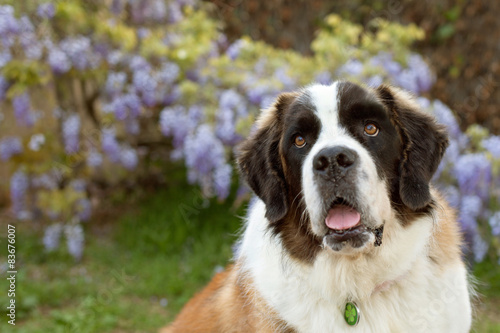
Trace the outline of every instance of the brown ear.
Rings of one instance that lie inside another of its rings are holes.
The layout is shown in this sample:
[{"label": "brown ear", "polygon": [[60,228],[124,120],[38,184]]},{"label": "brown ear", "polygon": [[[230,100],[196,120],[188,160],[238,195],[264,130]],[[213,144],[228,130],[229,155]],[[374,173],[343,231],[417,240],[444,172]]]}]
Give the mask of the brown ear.
[{"label": "brown ear", "polygon": [[289,207],[288,203],[287,188],[279,150],[279,145],[283,130],[282,125],[284,114],[286,110],[295,97],[294,94],[287,93],[279,96],[272,107],[264,111],[257,123],[258,128],[251,136],[240,145],[237,161],[242,175],[248,184],[259,198],[266,204],[266,216],[270,222],[277,222],[285,216]]},{"label": "brown ear", "polygon": [[429,183],[439,164],[448,145],[448,136],[445,127],[436,123],[433,117],[421,111],[410,94],[390,86],[382,85],[377,90],[382,101],[391,112],[391,119],[397,128],[403,144],[402,158],[399,168],[399,192],[402,202],[414,211],[425,207],[431,202]]}]

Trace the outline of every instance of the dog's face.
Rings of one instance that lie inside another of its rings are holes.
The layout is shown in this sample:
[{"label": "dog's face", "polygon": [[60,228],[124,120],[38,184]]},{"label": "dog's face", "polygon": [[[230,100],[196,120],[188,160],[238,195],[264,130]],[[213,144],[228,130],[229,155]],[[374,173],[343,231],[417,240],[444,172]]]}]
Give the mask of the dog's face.
[{"label": "dog's face", "polygon": [[409,224],[414,216],[428,213],[432,204],[432,199],[429,190],[429,182],[439,163],[448,142],[444,130],[430,117],[420,111],[409,95],[392,87],[382,86],[374,90],[369,90],[349,82],[338,82],[329,86],[313,85],[299,92],[280,95],[272,107],[263,113],[252,136],[242,144],[238,162],[243,175],[253,190],[266,205],[266,216],[275,234],[280,236],[286,249],[296,258],[311,261],[322,248],[340,254],[349,254],[369,251],[382,243],[383,228],[387,220],[397,218],[400,224]]}]

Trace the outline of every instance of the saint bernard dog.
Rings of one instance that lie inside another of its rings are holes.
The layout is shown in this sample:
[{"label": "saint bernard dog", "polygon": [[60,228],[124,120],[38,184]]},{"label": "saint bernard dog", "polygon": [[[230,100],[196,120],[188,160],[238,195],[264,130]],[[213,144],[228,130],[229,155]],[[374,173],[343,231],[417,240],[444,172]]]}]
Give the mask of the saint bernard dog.
[{"label": "saint bernard dog", "polygon": [[280,95],[271,108],[264,110],[257,123],[257,128],[241,146],[238,161],[241,173],[256,195],[250,205],[243,235],[233,264],[215,276],[209,285],[189,302],[171,325],[161,332],[307,332],[311,333],[338,332],[468,332],[471,327],[471,309],[467,271],[462,259],[460,231],[454,213],[440,194],[429,184],[448,144],[446,131],[429,115],[421,111],[410,94],[388,85],[368,89],[349,82],[336,82],[330,85],[312,85],[300,91]]}]

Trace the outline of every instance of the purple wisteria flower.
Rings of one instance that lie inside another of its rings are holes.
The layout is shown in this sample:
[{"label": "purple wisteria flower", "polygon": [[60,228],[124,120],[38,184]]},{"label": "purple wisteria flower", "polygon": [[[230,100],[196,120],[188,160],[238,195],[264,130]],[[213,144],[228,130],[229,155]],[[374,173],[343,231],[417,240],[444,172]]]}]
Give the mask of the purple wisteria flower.
[{"label": "purple wisteria flower", "polygon": [[66,53],[74,67],[79,70],[84,70],[97,67],[100,61],[99,57],[92,52],[91,40],[87,37],[79,35],[81,36],[69,37],[60,42],[60,48]]},{"label": "purple wisteria flower", "polygon": [[392,58],[394,57],[389,53],[385,52],[381,52],[376,55],[370,59],[370,64],[373,66],[380,67],[382,68],[392,77],[399,75],[402,70],[402,66]]},{"label": "purple wisteria flower", "polygon": [[13,98],[12,105],[14,110],[14,114],[18,125],[30,127],[33,126],[36,120],[36,116],[31,108],[30,96],[26,92]]},{"label": "purple wisteria flower", "polygon": [[168,22],[172,24],[174,24],[182,20],[183,19],[183,15],[182,11],[181,4],[176,1],[173,1],[168,4]]},{"label": "purple wisteria flower", "polygon": [[248,112],[244,98],[238,92],[233,89],[228,89],[223,92],[220,97],[219,102],[219,107],[222,108],[230,109],[234,110],[239,117],[243,117],[247,116]]},{"label": "purple wisteria flower", "polygon": [[91,203],[88,199],[84,198],[79,200],[76,203],[77,208],[76,209],[78,213],[78,219],[81,221],[87,221],[90,219],[92,212],[92,208]]},{"label": "purple wisteria flower", "polygon": [[180,74],[180,69],[178,65],[172,62],[167,62],[163,63],[157,75],[159,83],[160,82],[166,84],[172,84],[176,81]]},{"label": "purple wisteria flower", "polygon": [[140,100],[138,96],[134,93],[129,93],[124,95],[116,95],[110,104],[106,104],[102,109],[106,112],[112,112],[118,120],[132,119],[136,117],[140,114],[142,108]]},{"label": "purple wisteria flower", "polygon": [[5,78],[4,76],[0,75],[0,102],[4,101],[6,93],[9,87],[9,83]]},{"label": "purple wisteria flower", "polygon": [[18,123],[22,123],[23,118],[24,119],[25,115],[30,109],[30,99],[28,93],[23,93],[25,94],[18,95],[14,97],[12,102],[15,116],[18,121]]},{"label": "purple wisteria flower", "polygon": [[88,166],[92,167],[96,167],[101,165],[103,160],[102,155],[98,152],[95,149],[91,148],[87,156],[86,162]]},{"label": "purple wisteria flower", "polygon": [[2,68],[8,63],[12,60],[12,55],[10,51],[11,50],[5,49],[4,50],[0,50],[0,68]]},{"label": "purple wisteria flower", "polygon": [[460,129],[459,125],[453,113],[450,108],[440,101],[436,99],[432,104],[432,109],[433,113],[438,121],[440,123],[446,126],[449,133],[452,138],[456,140],[462,140],[460,139],[463,135]]},{"label": "purple wisteria flower", "polygon": [[119,50],[113,50],[107,54],[106,59],[109,64],[113,66],[116,66],[124,62],[127,57]]},{"label": "purple wisteria flower", "polygon": [[23,15],[19,20],[19,24],[20,32],[23,33],[34,32],[34,26],[31,21],[27,15]]},{"label": "purple wisteria flower", "polygon": [[338,74],[341,76],[345,75],[354,76],[359,76],[362,74],[364,67],[362,63],[359,60],[355,59],[350,59],[343,65],[338,69]]},{"label": "purple wisteria flower", "polygon": [[142,40],[143,39],[151,35],[151,30],[147,28],[142,27],[137,29],[137,35],[138,39]]},{"label": "purple wisteria flower", "polygon": [[111,162],[116,163],[120,162],[121,158],[121,148],[117,140],[116,141],[115,131],[112,127],[107,129],[103,129],[102,134],[101,143],[102,147],[102,151],[106,154]]},{"label": "purple wisteria flower", "polygon": [[462,215],[466,215],[468,217],[475,220],[480,215],[482,207],[482,202],[481,198],[476,195],[465,195],[462,199],[460,211]]},{"label": "purple wisteria flower", "polygon": [[45,249],[50,252],[58,248],[59,247],[61,235],[63,230],[63,226],[59,223],[55,223],[47,227],[46,228],[44,233],[43,242]]},{"label": "purple wisteria flower", "polygon": [[235,60],[240,54],[241,50],[244,46],[245,45],[245,41],[242,39],[238,39],[230,45],[226,51],[226,55],[232,60]]},{"label": "purple wisteria flower", "polygon": [[462,199],[458,218],[467,243],[469,244],[474,252],[474,248],[478,239],[478,228],[477,219],[481,211],[482,205],[481,198],[475,195],[465,195]]},{"label": "purple wisteria flower", "polygon": [[23,153],[23,148],[21,140],[17,137],[13,136],[8,136],[10,137],[4,137],[4,138],[0,140],[0,158],[4,161],[9,160],[12,156]]},{"label": "purple wisteria flower", "polygon": [[372,87],[376,87],[382,84],[383,83],[383,79],[382,76],[378,75],[374,75],[365,80],[365,81],[367,85]]},{"label": "purple wisteria flower", "polygon": [[19,39],[22,47],[24,51],[26,58],[33,60],[38,60],[41,58],[43,51],[43,44],[39,40],[34,32],[28,31],[30,32],[24,32],[19,35]]},{"label": "purple wisteria flower", "polygon": [[139,55],[134,55],[130,57],[129,62],[129,67],[130,67],[132,71],[136,72],[137,71],[147,71],[145,72],[151,71],[151,66],[147,60],[141,56]]},{"label": "purple wisteria flower", "polygon": [[19,218],[24,215],[26,206],[26,196],[29,185],[29,180],[27,175],[23,171],[17,170],[12,176],[10,180],[10,194],[12,206],[12,209],[15,215]]},{"label": "purple wisteria flower", "polygon": [[449,185],[442,189],[441,190],[444,196],[450,205],[452,207],[456,209],[460,208],[461,199],[461,195],[459,190],[456,186],[450,185]]},{"label": "purple wisteria flower", "polygon": [[74,191],[79,192],[84,192],[86,189],[87,185],[85,180],[77,178],[78,179],[74,179],[69,183],[69,187],[73,189]]},{"label": "purple wisteria flower", "polygon": [[421,55],[417,54],[413,54],[409,56],[408,63],[409,68],[414,74],[415,79],[417,87],[417,91],[414,93],[419,93],[424,92],[429,90],[433,84],[435,80],[434,75],[427,64],[424,60]]},{"label": "purple wisteria flower", "polygon": [[48,62],[52,70],[57,74],[63,74],[70,70],[71,68],[71,63],[68,57],[65,52],[61,51],[57,46],[54,46],[50,48],[48,56]]},{"label": "purple wisteria flower", "polygon": [[65,152],[68,154],[72,154],[76,153],[79,149],[79,140],[80,128],[81,124],[80,122],[80,118],[78,114],[71,114],[63,123],[62,128],[62,132],[65,148]]},{"label": "purple wisteria flower", "polygon": [[326,71],[320,71],[315,77],[315,81],[319,83],[324,85],[328,85],[332,83],[333,80],[331,75],[330,72]]},{"label": "purple wisteria flower", "polygon": [[224,147],[222,143],[214,134],[211,128],[208,124],[204,124],[199,127],[195,133],[187,137],[184,148],[185,154],[185,161],[188,168],[188,179],[191,183],[196,182],[200,183],[205,192],[210,192],[213,185],[212,173],[220,167],[226,165]]},{"label": "purple wisteria flower", "polygon": [[407,60],[407,65],[404,69],[393,57],[392,54],[385,52],[381,52],[370,59],[370,63],[372,66],[381,67],[389,76],[392,81],[403,88],[417,94],[428,91],[434,82],[435,78],[432,72],[427,64],[419,54],[411,54]]},{"label": "purple wisteria flower", "polygon": [[166,93],[163,99],[163,104],[168,106],[171,105],[172,105],[178,101],[182,96],[182,92],[179,86],[173,86],[171,90],[166,92]]},{"label": "purple wisteria flower", "polygon": [[191,133],[194,128],[193,124],[186,113],[184,107],[180,106],[176,106],[172,107],[167,107],[162,110],[160,114],[160,129],[163,135],[173,138],[173,142],[174,148],[181,148],[183,145],[187,136]]},{"label": "purple wisteria flower", "polygon": [[7,48],[13,45],[15,37],[21,30],[21,26],[19,21],[15,18],[14,13],[14,8],[9,5],[0,6],[0,37],[3,47]]},{"label": "purple wisteria flower", "polygon": [[157,80],[153,77],[152,73],[148,70],[138,70],[134,72],[132,82],[135,89],[141,96],[142,100],[146,106],[150,107],[156,105],[156,91],[158,84]]},{"label": "purple wisteria flower", "polygon": [[58,187],[58,183],[56,179],[53,174],[49,174],[45,173],[32,178],[32,186],[38,188],[48,189],[50,190],[54,189]]},{"label": "purple wisteria flower", "polygon": [[485,149],[491,153],[494,158],[500,158],[500,136],[497,136],[493,135],[481,141],[481,144]]},{"label": "purple wisteria flower", "polygon": [[241,117],[242,118],[247,116],[248,112],[244,98],[232,88],[224,91],[221,95],[219,101],[219,107],[217,111],[216,136],[226,144],[233,145],[242,138],[238,135],[237,135],[235,126],[237,117]]},{"label": "purple wisteria flower", "polygon": [[53,3],[48,2],[46,3],[40,4],[37,8],[37,14],[40,18],[51,19],[55,14],[55,7]]},{"label": "purple wisteria flower", "polygon": [[137,167],[138,163],[138,157],[136,152],[137,151],[132,148],[122,148],[121,155],[120,160],[121,158],[121,163],[125,168],[129,170],[133,170]]},{"label": "purple wisteria flower", "polygon": [[294,79],[290,77],[288,73],[288,69],[284,67],[279,67],[281,68],[276,69],[273,76],[280,82],[282,83],[285,90],[291,90],[295,88],[296,88],[296,83]]},{"label": "purple wisteria flower", "polygon": [[420,55],[413,54],[409,56],[407,63],[407,67],[400,71],[397,75],[393,75],[392,79],[395,83],[403,88],[412,92],[416,94],[429,90],[433,83],[435,79],[433,75],[428,66]]},{"label": "purple wisteria flower", "polygon": [[398,75],[392,78],[392,81],[397,85],[404,89],[413,93],[416,94],[419,92],[419,89],[415,75],[416,74],[409,69],[403,69]]},{"label": "purple wisteria flower", "polygon": [[105,86],[105,91],[109,94],[114,95],[122,92],[123,89],[127,81],[127,77],[126,73],[122,72],[109,72]]},{"label": "purple wisteria flower", "polygon": [[500,237],[500,211],[498,211],[490,217],[488,222],[489,222],[493,236]]},{"label": "purple wisteria flower", "polygon": [[472,195],[476,194],[484,200],[486,200],[489,196],[489,186],[492,176],[491,164],[484,154],[476,153],[472,154],[461,155],[457,160],[452,171],[458,181],[459,187],[462,193],[468,195]]},{"label": "purple wisteria flower", "polygon": [[479,234],[475,234],[472,240],[472,251],[474,255],[474,260],[477,262],[482,262],[488,250],[489,246]]},{"label": "purple wisteria flower", "polygon": [[420,96],[416,98],[416,100],[418,104],[422,109],[426,110],[430,109],[431,105],[431,103],[429,99],[425,97]]},{"label": "purple wisteria flower", "polygon": [[193,128],[199,125],[205,118],[204,108],[202,106],[198,105],[192,105],[188,110],[188,115],[189,121],[193,124]]},{"label": "purple wisteria flower", "polygon": [[215,169],[213,179],[214,177],[214,188],[217,195],[219,199],[226,199],[229,194],[230,187],[231,183],[232,168],[229,164],[225,164],[220,166]]},{"label": "purple wisteria flower", "polygon": [[206,78],[198,69],[194,68],[195,69],[188,69],[185,73],[185,78],[193,82],[204,83],[205,83],[207,82]]},{"label": "purple wisteria flower", "polygon": [[145,8],[145,17],[151,20],[159,22],[163,21],[167,18],[168,10],[165,1],[161,0],[147,0],[148,4]]},{"label": "purple wisteria flower", "polygon": [[68,251],[76,260],[80,260],[83,254],[84,239],[84,235],[82,226],[78,223],[71,223],[73,224],[68,224],[64,226],[64,231],[66,238],[67,245]]},{"label": "purple wisteria flower", "polygon": [[106,59],[109,53],[112,52],[112,46],[101,40],[96,40],[98,41],[94,41],[93,50],[93,54],[91,58],[91,62],[93,67],[94,68],[100,64],[103,59]]},{"label": "purple wisteria flower", "polygon": [[263,98],[261,103],[260,106],[261,109],[265,109],[270,107],[274,104],[276,97],[274,96],[268,95]]},{"label": "purple wisteria flower", "polygon": [[265,97],[272,95],[273,95],[274,91],[275,90],[271,88],[267,85],[263,84],[257,84],[246,89],[246,91],[248,99],[252,104],[260,106]]},{"label": "purple wisteria flower", "polygon": [[460,148],[456,140],[451,139],[449,142],[449,146],[446,150],[441,162],[438,167],[432,179],[436,181],[440,178],[442,174],[450,165],[454,165],[456,161],[459,157],[461,152],[460,153]]},{"label": "purple wisteria flower", "polygon": [[216,127],[215,131],[218,138],[224,143],[230,145],[235,143],[238,138],[235,127],[235,123],[234,114],[232,110],[228,108],[219,108],[217,112],[217,120]]}]

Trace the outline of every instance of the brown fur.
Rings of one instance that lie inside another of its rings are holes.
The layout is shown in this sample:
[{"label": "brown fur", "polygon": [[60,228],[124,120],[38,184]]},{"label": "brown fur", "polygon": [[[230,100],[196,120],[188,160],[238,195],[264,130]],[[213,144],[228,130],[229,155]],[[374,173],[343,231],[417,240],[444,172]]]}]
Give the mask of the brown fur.
[{"label": "brown fur", "polygon": [[462,250],[461,252],[462,238],[456,218],[455,212],[441,196],[438,192],[434,192],[433,195],[436,202],[435,213],[435,217],[436,221],[434,233],[430,243],[429,256],[433,262],[444,269],[447,267],[455,265],[461,260]]},{"label": "brown fur", "polygon": [[224,272],[218,273],[204,289],[187,303],[181,312],[170,326],[161,329],[159,333],[205,333],[209,332],[230,333],[261,332],[265,333],[277,332],[292,333],[273,311],[268,308],[251,286],[250,278],[241,272],[238,265],[231,265]]}]

